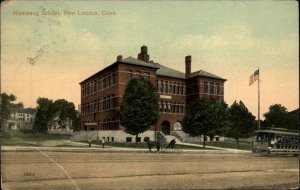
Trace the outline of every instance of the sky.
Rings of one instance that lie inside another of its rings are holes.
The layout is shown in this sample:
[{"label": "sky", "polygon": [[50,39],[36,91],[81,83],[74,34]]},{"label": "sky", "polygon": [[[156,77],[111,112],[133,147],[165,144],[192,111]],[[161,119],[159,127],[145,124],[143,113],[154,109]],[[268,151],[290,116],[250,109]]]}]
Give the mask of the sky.
[{"label": "sky", "polygon": [[[297,1],[148,1],[7,1],[1,4],[1,91],[14,94],[17,98],[17,102],[23,102],[26,107],[35,107],[37,97],[46,97],[54,100],[62,98],[74,103],[76,107],[80,102],[80,82],[86,78],[113,63],[118,55],[137,57],[141,46],[147,45],[150,59],[169,67],[184,72],[185,68],[184,58],[188,55],[192,55],[192,72],[201,69],[226,79],[224,100],[229,106],[235,101],[243,101],[251,113],[257,117],[258,95],[257,81],[249,87],[249,77],[259,68],[260,74],[261,118],[268,110],[270,105],[281,104],[291,111],[299,108],[299,17]],[[97,15],[83,15],[82,12],[97,12]],[[50,12],[59,12],[59,15],[41,15]],[[31,12],[39,15],[25,15],[21,12]],[[66,12],[74,12],[74,15],[67,15]]]}]

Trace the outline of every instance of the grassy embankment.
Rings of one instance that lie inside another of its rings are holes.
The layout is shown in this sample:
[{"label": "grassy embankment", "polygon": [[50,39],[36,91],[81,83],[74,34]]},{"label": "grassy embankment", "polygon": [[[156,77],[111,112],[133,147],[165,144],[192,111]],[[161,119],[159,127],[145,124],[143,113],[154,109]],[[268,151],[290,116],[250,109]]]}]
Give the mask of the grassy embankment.
[{"label": "grassy embankment", "polygon": [[88,147],[88,145],[87,144],[75,143],[70,141],[71,136],[69,135],[48,134],[46,133],[25,133],[13,131],[8,131],[10,132],[1,132],[0,136],[1,138],[1,145],[4,146],[36,146],[49,147],[47,146],[56,147]]},{"label": "grassy embankment", "polygon": [[[61,147],[88,147],[88,142],[71,142],[70,140],[71,136],[69,135],[50,134],[44,133],[25,133],[12,131],[10,132],[0,132],[1,142],[1,146],[28,146]],[[109,142],[105,142],[105,146],[117,147],[132,148],[148,148],[146,143],[143,142],[139,143],[125,143]],[[206,146],[212,146],[216,147],[229,148],[236,149],[236,142],[222,142],[206,142]],[[251,142],[242,141],[240,144],[240,150],[251,150],[252,146],[251,147]],[[203,149],[202,147],[197,147],[182,145],[175,145],[182,149]],[[91,147],[98,147],[102,143],[93,142]],[[213,148],[205,148],[207,151]],[[202,145],[202,142],[198,144]],[[155,149],[155,147],[152,148]]]}]

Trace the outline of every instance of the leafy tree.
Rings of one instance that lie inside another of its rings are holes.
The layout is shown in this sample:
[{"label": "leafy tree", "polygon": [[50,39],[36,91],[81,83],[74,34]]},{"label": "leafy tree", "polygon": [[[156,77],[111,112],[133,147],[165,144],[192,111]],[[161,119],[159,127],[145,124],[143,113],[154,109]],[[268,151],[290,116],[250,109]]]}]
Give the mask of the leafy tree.
[{"label": "leafy tree", "polygon": [[255,116],[252,115],[248,110],[244,103],[241,100],[238,104],[236,101],[230,106],[228,113],[229,121],[227,129],[227,136],[234,138],[236,140],[237,148],[239,148],[239,139],[241,138],[245,138],[251,136],[251,134],[255,129],[255,124],[254,126],[255,120]]},{"label": "leafy tree", "polygon": [[4,121],[8,119],[9,119],[11,111],[14,106],[14,104],[12,102],[16,100],[16,97],[12,94],[9,95],[5,93],[1,93],[1,98],[0,96],[1,104],[1,119]]},{"label": "leafy tree", "polygon": [[48,130],[47,126],[47,122],[48,122],[53,113],[53,101],[47,98],[41,98],[41,97],[37,99],[37,105],[38,103],[37,110],[35,121],[33,127],[34,130],[38,132],[45,132]]},{"label": "leafy tree", "polygon": [[78,130],[79,126],[80,123],[78,114],[73,103],[71,102],[69,102],[64,99],[58,99],[60,100],[56,100],[53,104],[53,110],[55,113],[59,112],[59,118],[62,120],[64,120],[68,118],[72,120],[72,127],[74,131]]},{"label": "leafy tree", "polygon": [[72,124],[73,130],[78,130],[80,122],[79,119],[78,114],[73,103],[69,102],[68,101],[64,99],[60,99],[53,102],[53,101],[47,98],[38,98],[37,102],[38,104],[36,117],[35,122],[33,127],[36,131],[45,132],[48,130],[47,127],[47,123],[53,116],[55,114],[59,113],[59,119],[64,120],[68,118],[72,120]]},{"label": "leafy tree", "polygon": [[289,123],[288,116],[288,112],[286,108],[280,104],[274,104],[276,105],[271,105],[268,112],[264,114],[265,118],[264,125],[266,127],[286,128],[288,128],[287,127]]},{"label": "leafy tree", "polygon": [[299,108],[295,110],[288,113],[288,125],[286,127],[287,129],[294,130],[299,130]]},{"label": "leafy tree", "polygon": [[121,105],[120,117],[120,121],[121,125],[125,128],[125,132],[136,136],[136,143],[139,134],[144,132],[149,129],[151,125],[153,125],[158,121],[159,113],[158,100],[153,87],[148,81],[137,79],[131,79],[127,85],[123,98]]},{"label": "leafy tree", "polygon": [[218,135],[222,133],[224,128],[227,124],[227,106],[224,102],[220,102],[216,100],[212,99],[201,99],[201,100],[193,104],[185,116],[183,122],[183,126],[182,130],[186,133],[190,134],[192,136],[197,136],[204,135],[203,146],[205,149],[205,144],[207,136],[213,137],[214,135]]}]

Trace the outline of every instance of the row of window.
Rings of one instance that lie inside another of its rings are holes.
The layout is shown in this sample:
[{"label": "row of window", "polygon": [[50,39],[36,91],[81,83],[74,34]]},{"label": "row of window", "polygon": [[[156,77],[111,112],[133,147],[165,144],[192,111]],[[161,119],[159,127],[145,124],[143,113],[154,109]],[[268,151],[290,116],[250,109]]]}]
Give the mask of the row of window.
[{"label": "row of window", "polygon": [[223,95],[223,91],[221,91],[221,88],[220,83],[208,82],[205,81],[204,84],[204,93],[214,95]]},{"label": "row of window", "polygon": [[131,79],[135,78],[136,79],[142,79],[148,81],[150,80],[150,73],[148,72],[144,72],[142,73],[141,71],[137,71],[133,72],[132,70],[127,69],[126,72],[126,76],[125,80],[127,80],[124,82],[128,83]]},{"label": "row of window", "polygon": [[170,82],[170,81],[157,80],[156,83],[157,81],[157,91],[162,93],[166,93],[175,94],[185,95],[185,87],[183,83]]},{"label": "row of window", "polygon": [[107,88],[115,84],[116,84],[116,73],[108,73],[101,78],[95,79],[92,81],[82,86],[81,92],[83,97],[93,93]]},{"label": "row of window", "polygon": [[[109,119],[104,119],[103,122],[98,121],[98,126],[89,127],[89,128],[86,126],[84,126],[84,130],[97,130],[97,128],[100,130],[118,130],[119,128],[119,121],[114,121],[116,120],[112,119],[107,118]],[[89,121],[85,122],[87,123],[91,122]]]},{"label": "row of window", "polygon": [[185,107],[183,103],[169,102],[165,101],[161,101],[160,103],[159,101],[160,112],[171,113],[184,113],[184,107]]},{"label": "row of window", "polygon": [[81,111],[83,115],[86,114],[98,112],[107,110],[112,109],[114,109],[116,106],[116,98],[113,94],[112,96],[104,97],[102,99],[100,98],[97,100],[96,98],[94,101],[87,103],[83,103],[82,108],[81,106]]}]

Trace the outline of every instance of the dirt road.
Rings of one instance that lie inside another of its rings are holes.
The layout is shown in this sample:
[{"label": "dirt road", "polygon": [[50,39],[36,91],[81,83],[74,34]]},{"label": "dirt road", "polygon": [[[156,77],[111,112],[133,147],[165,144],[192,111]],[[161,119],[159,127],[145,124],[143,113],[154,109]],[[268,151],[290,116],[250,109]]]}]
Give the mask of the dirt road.
[{"label": "dirt road", "polygon": [[189,154],[179,153],[175,154],[122,153],[114,152],[110,153],[100,152],[67,152],[27,151],[25,152],[15,151],[2,152],[1,162],[2,188],[7,189],[78,189],[84,190],[87,189],[226,189],[233,188],[237,189],[244,188],[296,188],[299,184],[299,159],[296,157],[267,157],[257,156],[250,154]]}]

